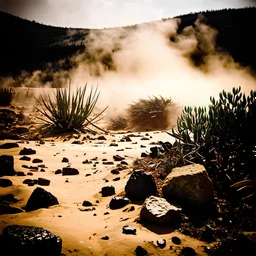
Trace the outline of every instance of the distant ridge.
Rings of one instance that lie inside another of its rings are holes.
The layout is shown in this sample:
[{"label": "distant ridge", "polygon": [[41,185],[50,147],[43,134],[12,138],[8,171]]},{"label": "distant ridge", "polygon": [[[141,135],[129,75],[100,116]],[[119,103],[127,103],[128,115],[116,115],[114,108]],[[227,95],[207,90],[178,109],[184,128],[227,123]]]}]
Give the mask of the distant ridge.
[{"label": "distant ridge", "polygon": [[[84,50],[86,46],[82,43],[91,29],[70,29],[40,24],[34,21],[29,21],[0,11],[0,27],[1,31],[0,50],[0,76],[17,75],[23,70],[31,72],[39,69],[44,71],[47,67],[47,63],[52,63],[55,70],[62,69],[68,70],[70,67],[68,60],[69,57],[79,52]],[[219,33],[217,39],[217,49],[227,52],[238,62],[244,66],[248,66],[254,71],[256,71],[256,40],[254,37],[254,33],[256,26],[256,8],[252,7],[238,9],[227,9],[212,11],[200,12],[206,17],[206,23],[212,27],[217,29]],[[193,25],[197,18],[199,13],[195,13],[174,17],[182,19],[178,31],[180,34],[185,27]],[[194,57],[194,61],[196,65],[200,65],[200,61],[204,53],[200,50],[200,43],[198,50]],[[62,66],[58,66],[57,62],[62,59],[66,60]],[[67,31],[76,31],[72,35]]]}]

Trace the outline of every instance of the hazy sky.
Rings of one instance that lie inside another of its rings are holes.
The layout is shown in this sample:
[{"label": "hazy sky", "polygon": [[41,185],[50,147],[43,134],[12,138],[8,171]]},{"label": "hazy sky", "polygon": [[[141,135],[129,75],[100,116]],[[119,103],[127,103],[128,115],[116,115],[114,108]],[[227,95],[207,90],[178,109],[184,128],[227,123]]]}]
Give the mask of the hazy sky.
[{"label": "hazy sky", "polygon": [[216,9],[229,8],[238,8],[248,6],[255,6],[256,0],[174,0],[176,1],[168,0],[0,0],[0,10],[10,13],[17,16],[42,23],[56,26],[71,27],[92,28],[113,27],[133,24],[147,21],[158,20],[163,18],[172,17],[193,12]]}]

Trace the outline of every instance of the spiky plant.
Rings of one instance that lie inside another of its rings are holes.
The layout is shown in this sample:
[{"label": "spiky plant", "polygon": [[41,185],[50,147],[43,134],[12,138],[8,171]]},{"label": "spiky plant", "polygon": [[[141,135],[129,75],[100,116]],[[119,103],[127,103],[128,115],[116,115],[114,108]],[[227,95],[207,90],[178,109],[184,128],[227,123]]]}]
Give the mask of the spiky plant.
[{"label": "spiky plant", "polygon": [[170,99],[166,99],[162,97],[158,97],[154,96],[154,97],[147,99],[141,99],[135,102],[128,107],[127,112],[128,119],[130,127],[141,130],[150,129],[166,129],[169,124],[169,112],[170,114],[169,108],[175,106],[174,102]]},{"label": "spiky plant", "polygon": [[11,103],[15,95],[15,92],[13,88],[0,88],[0,106],[9,106]]},{"label": "spiky plant", "polygon": [[77,88],[76,91],[71,94],[71,88],[69,83],[68,89],[64,88],[57,88],[55,93],[53,91],[54,99],[52,99],[50,95],[36,99],[40,107],[34,106],[44,117],[37,117],[44,122],[47,127],[55,128],[62,131],[69,131],[78,130],[89,125],[89,124],[99,129],[101,129],[94,124],[102,114],[107,108],[107,107],[94,117],[90,118],[98,100],[100,94],[97,88],[94,91],[93,87],[92,87],[86,99],[85,97],[87,89],[87,84],[82,88]]}]

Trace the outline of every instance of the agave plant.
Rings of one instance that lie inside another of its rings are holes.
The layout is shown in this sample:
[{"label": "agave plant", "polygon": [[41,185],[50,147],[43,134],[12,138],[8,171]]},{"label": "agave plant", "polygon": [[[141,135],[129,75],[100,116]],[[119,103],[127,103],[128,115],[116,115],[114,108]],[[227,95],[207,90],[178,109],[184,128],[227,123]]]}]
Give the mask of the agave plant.
[{"label": "agave plant", "polygon": [[87,98],[85,99],[87,88],[87,84],[82,88],[77,88],[75,92],[71,95],[71,88],[69,83],[69,88],[57,88],[54,94],[54,100],[52,100],[51,96],[45,97],[41,97],[35,100],[39,103],[39,107],[35,106],[35,107],[44,117],[37,117],[45,123],[47,127],[52,127],[64,131],[68,131],[79,130],[80,128],[88,126],[89,124],[99,129],[101,129],[94,124],[102,114],[107,108],[103,109],[99,114],[90,119],[90,118],[98,100],[100,94],[97,88],[95,90],[91,89]]}]

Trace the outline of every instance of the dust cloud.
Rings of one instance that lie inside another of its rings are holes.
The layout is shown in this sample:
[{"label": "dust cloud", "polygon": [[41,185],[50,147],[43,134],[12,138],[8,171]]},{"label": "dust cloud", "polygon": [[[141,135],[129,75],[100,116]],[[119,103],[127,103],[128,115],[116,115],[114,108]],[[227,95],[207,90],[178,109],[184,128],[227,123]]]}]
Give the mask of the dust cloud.
[{"label": "dust cloud", "polygon": [[[217,96],[222,89],[229,90],[240,85],[245,92],[256,88],[256,80],[247,69],[240,66],[227,54],[215,52],[215,43],[218,31],[205,25],[203,16],[199,16],[193,27],[187,27],[181,34],[177,33],[179,19],[171,19],[128,27],[99,30],[93,29],[85,39],[86,51],[71,58],[73,69],[68,72],[53,72],[53,82],[41,86],[48,87],[59,85],[67,85],[70,78],[72,82],[72,88],[83,86],[87,83],[90,86],[98,87],[100,93],[99,106],[104,108],[107,104],[112,112],[117,112],[127,107],[127,105],[141,98],[146,98],[152,96],[162,96],[166,98],[170,98],[182,106],[187,105],[197,106],[202,105],[208,105],[210,96]],[[36,71],[29,77],[22,73],[22,86],[34,86],[39,87],[44,71]],[[191,56],[198,51],[199,44],[201,49],[204,53],[200,67],[194,65]],[[6,83],[10,84],[13,79],[9,78]]]}]

